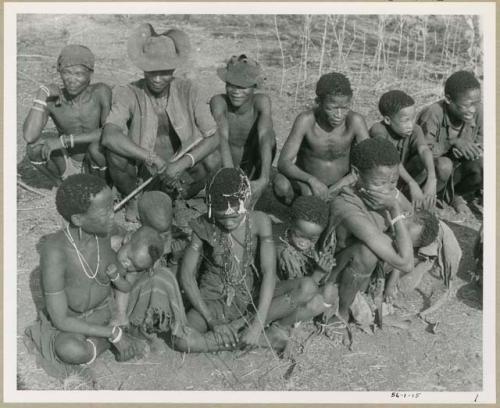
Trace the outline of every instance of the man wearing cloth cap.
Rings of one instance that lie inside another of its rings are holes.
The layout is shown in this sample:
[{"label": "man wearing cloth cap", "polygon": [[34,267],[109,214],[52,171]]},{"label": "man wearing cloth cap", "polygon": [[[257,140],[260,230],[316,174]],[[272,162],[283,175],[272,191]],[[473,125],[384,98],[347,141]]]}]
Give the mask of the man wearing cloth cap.
[{"label": "man wearing cloth cap", "polygon": [[[70,175],[81,172],[83,159],[87,155],[92,172],[103,177],[106,169],[105,157],[99,144],[103,124],[110,110],[111,102],[111,89],[104,83],[89,84],[94,70],[95,58],[90,49],[81,45],[68,45],[62,49],[57,61],[57,68],[63,83],[62,88],[55,84],[43,85],[39,87],[23,126],[23,136],[27,143],[27,154],[32,164],[57,184]],[[50,116],[57,129],[57,134],[42,132]]]},{"label": "man wearing cloth cap", "polygon": [[[111,112],[107,119],[103,135],[103,143],[107,150],[110,174],[117,189],[124,195],[131,193],[137,186],[139,178],[147,179],[152,175],[159,174],[147,188],[160,190],[186,198],[193,196],[204,186],[204,180],[212,169],[218,166],[219,159],[217,151],[218,137],[215,123],[208,108],[208,104],[202,102],[191,80],[178,78],[173,76],[175,70],[187,65],[190,46],[187,36],[184,32],[173,29],[158,35],[150,24],[142,24],[134,30],[128,41],[128,54],[132,62],[144,72],[144,78],[113,90],[113,102]],[[125,218],[131,221],[137,219],[137,200],[129,201]]]},{"label": "man wearing cloth cap", "polygon": [[255,89],[259,86],[262,73],[259,64],[242,54],[243,55],[231,57],[226,66],[218,69],[217,74],[226,84],[226,93],[213,96],[210,103],[212,113],[217,123],[221,137],[220,144],[220,149],[223,167],[240,167],[251,180],[252,194],[254,202],[258,199],[268,184],[270,179],[271,166],[276,150],[276,141],[271,114],[271,102],[268,96],[262,93],[254,94]]}]

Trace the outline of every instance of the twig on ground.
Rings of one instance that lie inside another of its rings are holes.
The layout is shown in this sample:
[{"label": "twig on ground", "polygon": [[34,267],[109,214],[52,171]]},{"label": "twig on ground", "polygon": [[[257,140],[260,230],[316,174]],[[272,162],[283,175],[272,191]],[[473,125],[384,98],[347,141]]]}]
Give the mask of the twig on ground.
[{"label": "twig on ground", "polygon": [[19,180],[17,180],[17,185],[18,185],[28,191],[43,197],[46,197],[46,195],[30,187],[26,184],[23,182]]}]

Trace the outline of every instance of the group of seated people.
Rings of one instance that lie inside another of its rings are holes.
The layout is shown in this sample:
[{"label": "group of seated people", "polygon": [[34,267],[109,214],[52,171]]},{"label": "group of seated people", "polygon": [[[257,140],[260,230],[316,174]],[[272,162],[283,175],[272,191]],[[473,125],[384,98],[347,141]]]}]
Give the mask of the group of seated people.
[{"label": "group of seated people", "polygon": [[[192,80],[174,77],[175,70],[189,65],[190,49],[188,35],[176,28],[157,34],[149,23],[133,29],[127,44],[129,59],[144,72],[144,78],[123,86],[90,83],[96,59],[86,46],[67,45],[56,62],[64,86],[41,85],[23,127],[30,162],[57,183],[56,206],[66,226],[44,240],[40,253],[41,278],[45,307],[25,333],[37,349],[40,363],[51,375],[62,376],[70,366],[89,364],[110,347],[120,362],[139,355],[137,335],[151,340],[155,333],[163,333],[171,347],[182,352],[210,352],[255,347],[285,348],[292,325],[318,317],[328,327],[342,328],[361,319],[358,314],[361,293],[378,292],[374,313],[382,313],[381,302],[390,303],[399,292],[410,292],[437,260],[446,283],[456,272],[461,253],[453,233],[435,214],[436,203],[450,203],[458,212],[467,211],[467,200],[482,195],[482,129],[480,84],[471,72],[458,71],[445,80],[444,99],[429,106],[416,116],[415,101],[402,90],[384,92],[379,101],[381,121],[368,128],[362,115],[351,110],[352,88],[345,75],[334,72],[323,75],[317,81],[315,107],[298,115],[280,153],[276,175],[271,168],[277,151],[270,97],[256,91],[263,79],[260,65],[245,55],[233,56],[217,73],[226,86],[226,93],[213,96],[208,104],[201,99]],[[268,214],[253,209],[270,183],[275,197],[290,208],[291,224],[279,241],[273,235],[273,224]],[[189,221],[188,234],[175,236],[174,209],[194,197],[203,197],[205,209]],[[127,232],[114,225],[115,206],[112,186],[125,200],[125,220],[140,223],[138,228]],[[43,132],[50,116],[58,133]]]}]

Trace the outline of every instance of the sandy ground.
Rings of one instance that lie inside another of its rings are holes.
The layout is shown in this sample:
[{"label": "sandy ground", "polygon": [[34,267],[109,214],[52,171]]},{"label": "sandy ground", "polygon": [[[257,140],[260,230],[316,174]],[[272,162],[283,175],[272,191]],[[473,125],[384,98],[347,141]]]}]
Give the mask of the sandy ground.
[{"label": "sandy ground", "polygon": [[[428,318],[431,323],[439,323],[436,328],[418,318],[417,313],[432,304],[444,290],[443,283],[433,274],[426,275],[418,289],[410,295],[397,301],[396,315],[410,322],[407,330],[388,327],[370,334],[354,328],[351,348],[320,334],[312,323],[301,324],[293,333],[294,359],[280,358],[270,351],[260,350],[245,353],[223,353],[203,355],[184,355],[167,348],[158,353],[150,353],[140,360],[118,364],[110,352],[106,352],[91,369],[92,379],[87,381],[80,376],[71,377],[63,382],[52,379],[36,366],[34,357],[24,347],[22,335],[25,327],[36,317],[35,304],[40,301],[38,277],[39,256],[37,246],[43,236],[58,229],[61,221],[54,208],[54,191],[26,164],[21,129],[34,88],[39,83],[57,79],[55,72],[55,57],[63,45],[70,42],[89,44],[97,56],[96,80],[113,84],[133,80],[139,73],[128,61],[125,54],[126,31],[142,19],[138,16],[96,16],[70,20],[70,15],[43,21],[31,16],[23,18],[18,37],[19,68],[18,83],[18,175],[44,196],[18,188],[17,194],[18,216],[17,234],[18,250],[18,303],[17,307],[18,389],[228,390],[361,390],[380,391],[409,390],[440,391],[473,391],[482,389],[482,304],[480,290],[471,281],[471,272],[475,270],[472,248],[480,223],[476,216],[460,221],[449,208],[443,214],[456,233],[464,253],[455,285],[457,293],[446,305]],[[255,24],[242,27],[239,21],[219,21],[217,16],[210,21],[188,16],[180,21],[190,35],[197,64],[193,74],[206,97],[223,90],[223,83],[215,76],[215,69],[227,56],[244,52],[258,56],[263,64],[267,62],[265,91],[272,96],[275,127],[280,148],[296,114],[311,102],[312,87],[307,88],[296,100],[294,79],[287,80],[280,97],[281,68],[273,60],[280,60],[276,50],[276,40],[264,25]],[[375,90],[372,86],[364,98],[357,97],[355,104],[370,125],[378,118],[374,101]],[[268,191],[259,204],[260,208],[287,220],[286,211]],[[437,100],[436,84],[418,84],[430,92],[418,94],[419,105]],[[168,26],[173,20],[169,17],[151,19],[154,25]],[[282,233],[285,224],[275,224],[275,235]]]}]

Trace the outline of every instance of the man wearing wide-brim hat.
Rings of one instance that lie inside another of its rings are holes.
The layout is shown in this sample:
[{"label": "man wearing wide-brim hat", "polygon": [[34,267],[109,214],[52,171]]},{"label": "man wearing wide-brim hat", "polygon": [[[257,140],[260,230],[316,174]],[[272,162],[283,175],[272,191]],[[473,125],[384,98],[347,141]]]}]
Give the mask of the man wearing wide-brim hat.
[{"label": "man wearing wide-brim hat", "polygon": [[[106,168],[106,159],[99,146],[103,124],[110,110],[111,104],[111,88],[103,83],[91,83],[95,62],[95,57],[91,50],[84,45],[70,44],[62,49],[57,60],[57,69],[63,86],[53,83],[40,86],[37,90],[30,110],[23,125],[23,136],[27,144],[27,156],[33,165],[56,185],[60,184],[62,180],[73,174],[80,173],[85,169],[104,177]],[[44,131],[50,117],[58,129],[55,131]]]},{"label": "man wearing wide-brim hat", "polygon": [[[102,142],[107,149],[110,174],[117,189],[124,195],[131,193],[137,186],[139,178],[146,179],[152,175],[159,174],[147,188],[165,191],[169,194],[187,198],[197,193],[203,185],[203,181],[214,167],[218,165],[218,136],[215,123],[210,113],[208,104],[201,100],[194,85],[190,80],[174,77],[174,70],[186,67],[189,62],[190,45],[187,34],[174,28],[158,35],[150,24],[142,24],[133,31],[128,41],[128,54],[132,62],[144,72],[144,78],[124,86],[114,88],[112,108],[105,125]],[[132,220],[137,217],[137,204],[135,200],[130,200],[126,215],[127,219]]]},{"label": "man wearing wide-brim hat", "polygon": [[211,111],[219,127],[220,139],[220,149],[223,167],[240,167],[251,180],[252,196],[254,202],[258,200],[270,181],[271,167],[276,150],[276,139],[273,127],[270,98],[263,93],[255,91],[262,81],[262,71],[259,63],[243,54],[232,56],[224,67],[217,69],[218,77],[226,83],[226,93],[213,96],[210,102]]}]

